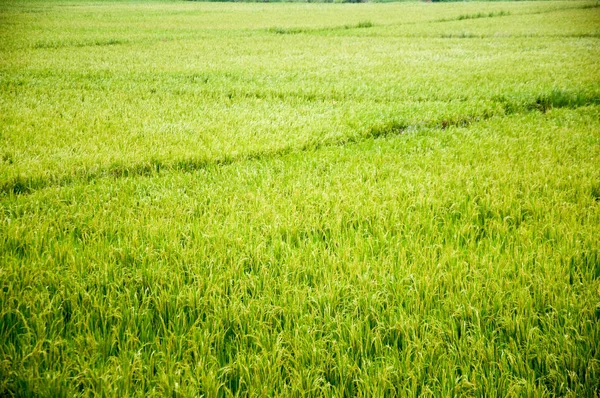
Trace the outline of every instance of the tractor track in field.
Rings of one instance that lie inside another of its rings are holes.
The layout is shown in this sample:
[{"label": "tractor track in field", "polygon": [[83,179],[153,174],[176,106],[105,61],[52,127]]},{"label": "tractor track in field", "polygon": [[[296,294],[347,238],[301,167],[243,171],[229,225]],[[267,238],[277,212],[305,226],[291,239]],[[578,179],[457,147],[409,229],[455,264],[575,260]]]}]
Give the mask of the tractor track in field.
[{"label": "tractor track in field", "polygon": [[514,114],[530,112],[539,112],[544,113],[553,108],[576,108],[592,105],[600,105],[600,96],[586,96],[580,93],[569,96],[561,92],[538,96],[533,102],[521,103],[503,97],[497,99],[504,110],[504,114],[492,113],[484,113],[477,115],[463,115],[448,119],[427,121],[417,124],[409,124],[394,120],[385,121],[371,127],[364,132],[353,135],[311,140],[301,145],[245,153],[238,155],[225,155],[217,157],[193,157],[171,161],[152,159],[132,164],[117,163],[103,167],[84,167],[68,175],[32,176],[13,176],[0,184],[0,196],[19,195],[27,195],[46,188],[66,186],[79,183],[87,183],[104,178],[123,178],[141,176],[153,176],[165,171],[190,172],[248,161],[275,158],[292,153],[313,151],[329,147],[335,147],[354,144],[373,139],[378,139],[426,130],[445,130],[452,127],[466,127],[474,123],[483,121],[496,117],[504,117]]}]

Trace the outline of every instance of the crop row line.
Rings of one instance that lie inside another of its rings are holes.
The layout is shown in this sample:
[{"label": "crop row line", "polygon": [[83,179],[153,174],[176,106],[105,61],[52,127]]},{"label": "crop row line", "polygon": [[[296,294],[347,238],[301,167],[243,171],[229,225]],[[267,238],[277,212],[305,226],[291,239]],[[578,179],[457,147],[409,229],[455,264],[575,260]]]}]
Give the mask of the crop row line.
[{"label": "crop row line", "polygon": [[504,97],[495,99],[503,109],[504,113],[487,112],[477,115],[460,115],[451,119],[431,120],[416,124],[409,124],[393,120],[373,126],[364,133],[328,139],[313,139],[299,146],[291,146],[236,155],[225,155],[211,159],[207,157],[182,159],[171,162],[155,159],[131,165],[118,163],[102,168],[83,168],[68,176],[26,176],[18,175],[0,183],[0,195],[22,195],[53,186],[63,186],[75,183],[89,182],[102,178],[118,178],[155,175],[163,171],[191,172],[212,167],[218,167],[246,161],[274,158],[296,152],[316,151],[322,148],[349,145],[368,140],[400,135],[409,132],[416,132],[426,130],[444,130],[451,127],[465,127],[475,122],[483,121],[495,117],[504,117],[508,115],[535,111],[544,113],[552,108],[575,108],[591,105],[600,105],[600,97],[580,94],[569,94],[559,90],[555,90],[548,94],[541,95],[529,103],[521,103]]},{"label": "crop row line", "polygon": [[543,10],[513,14],[509,11],[500,10],[496,12],[494,11],[486,13],[482,12],[475,14],[462,14],[456,17],[435,19],[436,20],[404,22],[378,25],[369,21],[364,21],[354,25],[341,25],[335,26],[314,28],[308,27],[295,27],[291,28],[277,27],[272,27],[267,29],[268,32],[279,34],[309,34],[336,31],[354,29],[370,28],[378,26],[385,27],[415,25],[423,24],[440,23],[485,18],[502,17],[514,15],[514,16],[533,15],[543,14],[561,11],[596,8],[600,7],[600,4],[587,4],[570,7],[563,7],[547,10]]},{"label": "crop row line", "polygon": [[[542,10],[513,14],[509,11],[499,10],[501,11],[483,12],[472,14],[462,14],[455,17],[438,19],[426,21],[417,21],[386,24],[377,24],[370,21],[363,21],[356,24],[349,24],[325,27],[274,27],[266,28],[267,32],[277,34],[312,34],[379,27],[406,26],[412,26],[422,24],[441,23],[474,19],[513,16],[533,15],[572,10],[596,8],[600,7],[600,4],[587,4],[570,7],[563,7],[546,10]],[[29,48],[36,49],[55,49],[72,47],[77,48],[88,47],[130,45],[148,41],[147,38],[133,40],[130,38],[106,38],[106,39],[58,41],[46,40],[34,42]],[[162,37],[159,40],[163,41],[168,40],[176,40],[176,38]],[[523,37],[511,35],[508,37]],[[255,31],[266,30],[263,28]],[[447,38],[443,34],[441,38]],[[591,35],[591,37],[597,37],[597,35]],[[412,35],[409,37],[420,37]]]}]

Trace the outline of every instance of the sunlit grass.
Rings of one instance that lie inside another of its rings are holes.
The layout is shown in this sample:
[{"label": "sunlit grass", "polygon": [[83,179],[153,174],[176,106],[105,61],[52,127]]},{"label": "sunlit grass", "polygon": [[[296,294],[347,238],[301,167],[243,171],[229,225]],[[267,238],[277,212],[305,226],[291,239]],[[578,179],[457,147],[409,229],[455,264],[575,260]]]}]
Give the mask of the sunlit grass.
[{"label": "sunlit grass", "polygon": [[595,2],[545,2],[438,4],[214,4],[182,2],[19,2],[1,4],[0,26],[0,395],[217,396],[453,396],[593,396],[600,391],[600,141],[597,22],[600,14]]}]

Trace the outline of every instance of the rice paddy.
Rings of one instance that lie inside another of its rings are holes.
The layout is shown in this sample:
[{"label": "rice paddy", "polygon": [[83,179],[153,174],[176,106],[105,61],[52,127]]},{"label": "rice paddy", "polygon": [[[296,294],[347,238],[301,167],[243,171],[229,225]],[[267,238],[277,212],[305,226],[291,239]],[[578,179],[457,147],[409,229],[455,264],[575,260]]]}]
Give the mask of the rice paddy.
[{"label": "rice paddy", "polygon": [[598,396],[600,389],[600,11],[597,2],[571,1],[359,4],[43,1],[19,0],[0,2],[0,396],[22,396]]}]

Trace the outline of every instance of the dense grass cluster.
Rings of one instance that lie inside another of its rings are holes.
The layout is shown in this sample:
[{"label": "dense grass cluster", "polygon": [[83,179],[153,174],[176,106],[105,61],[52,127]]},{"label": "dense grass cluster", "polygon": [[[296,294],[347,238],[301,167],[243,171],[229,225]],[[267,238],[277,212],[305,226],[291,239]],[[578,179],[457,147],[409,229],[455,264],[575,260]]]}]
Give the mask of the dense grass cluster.
[{"label": "dense grass cluster", "polygon": [[157,1],[143,3],[20,0],[0,4],[0,396],[275,396],[597,396],[600,392],[600,210],[600,9],[590,1],[444,4],[227,4]]}]

